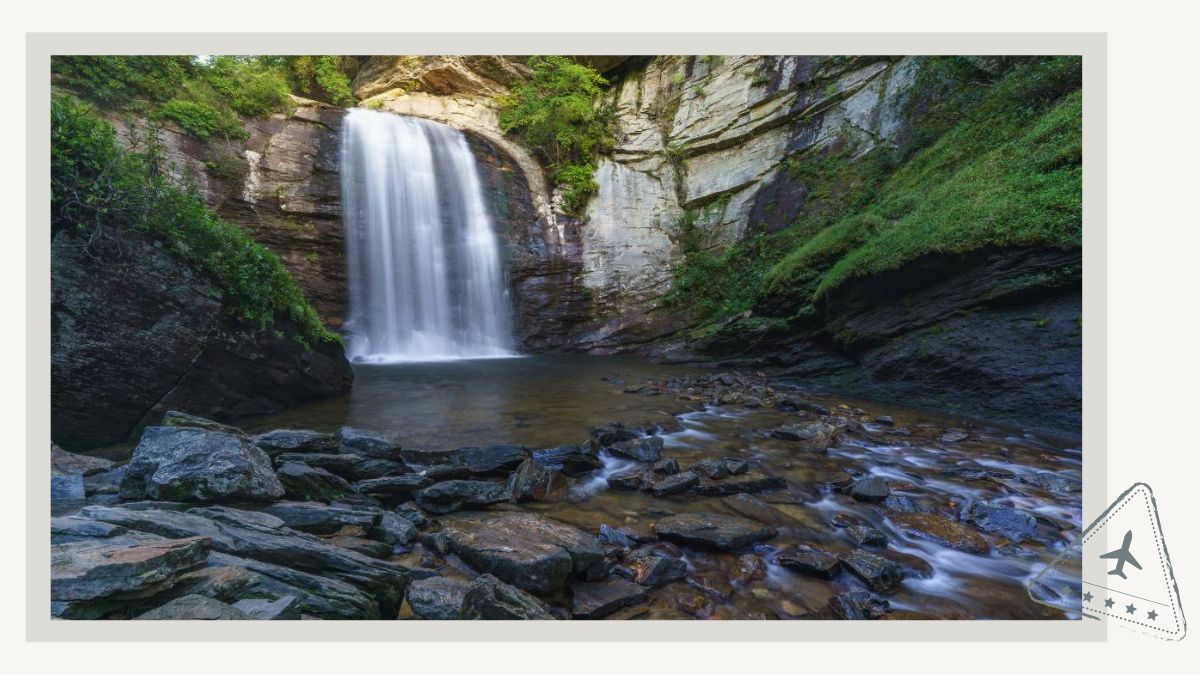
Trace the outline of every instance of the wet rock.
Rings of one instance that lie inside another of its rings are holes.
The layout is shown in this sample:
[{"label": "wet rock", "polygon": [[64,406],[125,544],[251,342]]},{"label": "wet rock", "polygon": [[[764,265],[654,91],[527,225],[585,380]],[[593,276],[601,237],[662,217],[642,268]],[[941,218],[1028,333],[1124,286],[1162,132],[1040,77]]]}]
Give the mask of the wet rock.
[{"label": "wet rock", "polygon": [[243,620],[251,618],[245,613],[239,609],[226,603],[200,595],[186,595],[175,599],[157,608],[135,617],[136,620]]},{"label": "wet rock", "polygon": [[442,465],[455,465],[458,460],[458,451],[454,449],[438,449],[404,448],[400,452],[402,461],[408,464],[426,467]]},{"label": "wet rock", "polygon": [[97,495],[118,495],[121,483],[124,479],[127,467],[123,466],[111,470],[84,476],[83,483],[85,492],[89,497]]},{"label": "wet rock", "polygon": [[1013,472],[1006,470],[969,464],[946,467],[941,470],[941,474],[967,480],[983,480],[991,478],[1004,479],[1010,479],[1016,477]]},{"label": "wet rock", "polygon": [[888,542],[888,536],[882,531],[868,526],[858,525],[854,525],[843,529],[850,540],[857,546],[870,546],[879,547],[886,546]]},{"label": "wet rock", "polygon": [[1046,472],[1040,472],[1031,474],[1025,474],[1020,477],[1021,482],[1055,493],[1065,493],[1080,492],[1082,483],[1073,477]]},{"label": "wet rock", "polygon": [[330,544],[351,551],[373,558],[385,560],[391,556],[393,549],[392,545],[378,541],[352,536],[336,536],[326,539]]},{"label": "wet rock", "polygon": [[872,590],[878,592],[889,592],[898,586],[903,577],[903,571],[898,564],[884,557],[859,549],[837,556],[845,568],[858,577]]},{"label": "wet rock", "polygon": [[576,477],[603,467],[603,463],[599,458],[597,450],[590,444],[582,445],[566,445],[532,451],[531,457],[544,467],[550,470],[558,470],[568,476]]},{"label": "wet rock", "polygon": [[461,612],[466,593],[470,587],[470,583],[444,577],[436,576],[412,582],[407,591],[406,598],[409,606],[416,615],[428,620],[456,620],[461,618]]},{"label": "wet rock", "polygon": [[103,458],[86,456],[66,451],[52,443],[51,456],[52,469],[58,474],[74,474],[82,476],[89,476],[94,474],[111,470],[114,465],[112,461]]},{"label": "wet rock", "polygon": [[654,523],[654,529],[660,538],[685,545],[722,550],[735,550],[744,548],[754,543],[772,538],[778,533],[775,529],[743,518],[710,513],[697,512],[671,516],[661,519]]},{"label": "wet rock", "polygon": [[886,426],[894,426],[895,423],[893,418],[890,416],[880,416],[876,417],[874,421],[878,424]]},{"label": "wet rock", "polygon": [[491,445],[476,447],[464,447],[457,450],[458,455],[457,464],[465,468],[473,475],[484,476],[506,474],[515,469],[530,456],[530,451],[523,446],[515,445]]},{"label": "wet rock", "polygon": [[899,564],[904,572],[906,577],[927,578],[933,577],[934,569],[930,563],[922,557],[893,550],[885,550],[880,552],[881,555]]},{"label": "wet rock", "polygon": [[777,526],[794,525],[796,521],[760,498],[745,492],[721,498],[722,503],[738,514],[766,525]]},{"label": "wet rock", "polygon": [[734,475],[741,475],[747,473],[750,469],[750,464],[744,460],[730,459],[725,459],[723,463],[729,474]]},{"label": "wet rock", "polygon": [[287,452],[276,456],[273,461],[277,467],[289,462],[298,462],[327,471],[352,482],[407,473],[409,469],[403,464],[393,460],[364,457],[352,454],[302,453]]},{"label": "wet rock", "polygon": [[743,554],[737,558],[738,568],[738,579],[743,582],[761,579],[765,577],[767,573],[767,567],[765,562],[761,557],[751,554]]},{"label": "wet rock", "polygon": [[612,474],[607,479],[607,484],[610,490],[640,490],[645,482],[644,470],[636,467]]},{"label": "wet rock", "polygon": [[60,602],[87,600],[133,594],[148,595],[170,588],[181,573],[203,564],[206,556],[208,541],[200,536],[131,545],[114,545],[102,539],[51,545],[51,599]]},{"label": "wet rock", "polygon": [[259,576],[251,592],[277,598],[292,595],[298,599],[299,609],[302,614],[330,620],[353,619],[376,619],[380,617],[379,604],[375,599],[351,584],[340,580],[305,572],[284,566],[214,552],[209,554],[209,564],[246,570]]},{"label": "wet rock", "polygon": [[970,511],[969,518],[977,527],[985,532],[1001,535],[1014,543],[1018,543],[1036,538],[1038,526],[1036,518],[1032,515],[1026,512],[1011,508],[981,503],[976,503]]},{"label": "wet rock", "polygon": [[395,460],[400,457],[401,448],[380,436],[353,427],[343,426],[334,434],[339,454],[352,454],[367,457]]},{"label": "wet rock", "polygon": [[692,493],[707,495],[729,495],[739,493],[759,493],[786,487],[786,483],[783,479],[761,473],[757,471],[750,471],[746,473],[717,480],[706,478],[701,478],[697,485],[692,488]]},{"label": "wet rock", "polygon": [[287,527],[297,530],[314,534],[332,534],[347,528],[354,528],[364,532],[369,531],[379,520],[381,514],[375,511],[336,507],[318,502],[275,502],[262,510],[281,519]]},{"label": "wet rock", "polygon": [[699,481],[699,477],[690,470],[684,472],[668,476],[652,484],[651,489],[652,493],[657,496],[665,496],[685,492],[697,485]]},{"label": "wet rock", "polygon": [[810,422],[787,425],[774,429],[771,433],[772,437],[783,440],[801,443],[803,447],[815,450],[825,450],[832,444],[837,427],[824,422],[815,421]]},{"label": "wet rock", "polygon": [[638,583],[648,587],[658,587],[685,578],[688,572],[687,563],[679,558],[660,556],[649,556],[638,560],[633,564],[634,580]]},{"label": "wet rock", "polygon": [[625,607],[646,601],[646,587],[620,578],[606,581],[581,583],[571,585],[572,597],[572,617],[578,619],[599,619]]},{"label": "wet rock", "polygon": [[561,473],[543,466],[536,460],[531,458],[523,461],[517,468],[510,478],[507,489],[513,502],[538,501],[544,501],[552,499],[564,493],[567,487],[568,479]]},{"label": "wet rock", "polygon": [[891,494],[881,502],[883,507],[895,513],[925,513],[932,512],[932,508],[920,504],[911,498],[906,496]]},{"label": "wet rock", "polygon": [[867,620],[880,619],[891,610],[888,601],[866,591],[859,590],[840,594],[830,599],[828,604],[834,615],[841,619],[850,620]]},{"label": "wet rock", "polygon": [[86,505],[86,494],[82,475],[78,474],[51,475],[51,515],[60,515],[70,513],[78,510]]},{"label": "wet rock", "polygon": [[278,429],[251,437],[251,441],[271,456],[287,453],[336,453],[338,448],[338,442],[333,435],[306,430]]},{"label": "wet rock", "polygon": [[894,524],[906,534],[928,540],[943,546],[970,553],[983,555],[989,552],[990,546],[986,539],[970,528],[937,514],[897,514],[890,517]]},{"label": "wet rock", "polygon": [[531,513],[509,512],[460,514],[443,519],[443,535],[446,548],[478,571],[494,575],[502,580],[534,593],[549,594],[564,587],[569,581],[603,560],[604,552],[596,538],[572,526]]},{"label": "wet rock", "polygon": [[212,565],[211,553],[208,566],[182,574],[167,594],[161,594],[155,597],[163,597],[168,594],[172,597],[192,594],[210,597],[230,604],[250,593],[258,592],[254,590],[262,581],[261,575],[244,568],[225,565]]},{"label": "wet rock", "polygon": [[668,459],[655,462],[652,467],[652,472],[656,474],[668,476],[678,474],[681,470],[678,461],[675,459]]},{"label": "wet rock", "polygon": [[595,439],[600,446],[606,448],[618,443],[630,441],[637,439],[638,435],[634,431],[627,429],[622,425],[618,423],[613,423],[603,427],[593,429],[591,433],[593,439]]},{"label": "wet rock", "polygon": [[487,620],[550,620],[555,619],[537,599],[520,589],[502,582],[491,574],[483,574],[473,581],[464,595],[460,614],[460,618],[466,620],[482,619]]},{"label": "wet rock", "polygon": [[355,488],[362,493],[394,500],[407,500],[417,491],[433,484],[434,480],[423,474],[417,473],[363,480],[355,484]]},{"label": "wet rock", "polygon": [[434,484],[415,493],[415,502],[424,510],[433,513],[442,514],[479,508],[508,500],[508,493],[503,485],[485,481],[463,480],[451,480]]},{"label": "wet rock", "polygon": [[239,428],[219,423],[206,418],[177,411],[171,410],[164,414],[161,422],[161,426],[195,428],[215,432],[231,434],[245,437],[244,431]]},{"label": "wet rock", "polygon": [[421,527],[425,525],[427,520],[424,514],[414,502],[407,502],[396,506],[395,513],[417,527]]},{"label": "wet rock", "polygon": [[279,530],[286,527],[283,520],[271,514],[258,511],[251,511],[221,506],[209,506],[188,509],[186,514],[198,516],[220,523],[251,529],[268,530]]},{"label": "wet rock", "polygon": [[612,454],[643,462],[655,462],[659,460],[663,446],[663,439],[657,435],[644,438],[637,438],[612,444],[606,448]]},{"label": "wet rock", "polygon": [[286,462],[275,472],[284,489],[284,494],[288,499],[300,501],[328,501],[355,491],[354,486],[344,479],[327,471],[298,462]]},{"label": "wet rock", "polygon": [[955,429],[950,429],[941,435],[940,439],[942,442],[953,443],[959,442],[969,438],[969,434],[963,430]]},{"label": "wet rock", "polygon": [[285,596],[274,600],[255,598],[250,598],[239,600],[233,603],[233,607],[243,612],[247,618],[254,620],[299,620],[301,616],[299,600],[294,596]]},{"label": "wet rock", "polygon": [[125,500],[144,499],[187,501],[269,501],[283,497],[284,489],[272,468],[267,454],[249,442],[244,436],[189,427],[146,427],[127,467],[120,488],[120,495]]},{"label": "wet rock", "polygon": [[56,544],[82,540],[113,537],[124,534],[128,531],[122,527],[90,519],[71,516],[73,517],[51,517],[51,543]]},{"label": "wet rock", "polygon": [[832,579],[839,572],[841,564],[836,555],[810,547],[800,547],[781,554],[776,559],[777,563],[784,568],[799,574],[826,579]]},{"label": "wet rock", "polygon": [[716,460],[702,460],[693,464],[689,467],[689,471],[699,476],[703,476],[710,479],[719,480],[731,475],[724,461]]},{"label": "wet rock", "polygon": [[378,523],[370,529],[369,536],[390,546],[406,546],[416,540],[418,536],[417,526],[400,514],[395,512],[383,512],[379,517]]},{"label": "wet rock", "polygon": [[859,501],[878,502],[882,501],[888,497],[890,493],[890,489],[884,479],[877,477],[871,477],[856,481],[849,489],[850,496]]},{"label": "wet rock", "polygon": [[602,523],[599,529],[598,541],[603,544],[623,547],[628,548],[636,545],[636,539],[622,529],[616,529]]}]

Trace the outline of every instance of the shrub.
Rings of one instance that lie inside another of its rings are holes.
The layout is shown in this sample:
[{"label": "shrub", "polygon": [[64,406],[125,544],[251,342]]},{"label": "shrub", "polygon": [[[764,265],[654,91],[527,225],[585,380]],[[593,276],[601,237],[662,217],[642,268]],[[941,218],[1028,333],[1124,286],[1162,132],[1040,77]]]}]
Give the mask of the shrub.
[{"label": "shrub", "polygon": [[598,153],[610,149],[614,141],[612,128],[614,117],[611,107],[598,103],[608,84],[594,69],[561,56],[536,56],[528,60],[533,72],[531,80],[516,86],[511,95],[500,98],[500,125],[503,131],[520,135],[525,144],[534,150],[550,169],[551,174],[564,190],[564,204],[573,214],[580,215],[589,197],[596,189],[591,177]]},{"label": "shrub", "polygon": [[193,263],[210,276],[222,294],[224,310],[229,316],[257,324],[263,330],[281,316],[292,320],[300,328],[296,338],[306,345],[315,340],[338,340],[337,336],[325,328],[275,254],[254,241],[239,228],[216,217],[194,190],[179,188],[163,171],[163,159],[153,134],[147,140],[146,152],[125,151],[117,145],[115,130],[86,105],[69,96],[56,96],[52,102],[52,232],[73,229],[88,243],[103,237],[115,237],[122,231],[143,232],[164,241],[175,255]]},{"label": "shrub", "polygon": [[183,99],[172,99],[163,105],[158,112],[159,117],[172,120],[189,133],[201,139],[206,139],[216,136],[232,139],[247,139],[249,135],[241,125],[240,120],[231,112],[219,109],[207,103]]},{"label": "shrub", "polygon": [[213,58],[209,64],[201,70],[204,80],[227,104],[234,111],[242,115],[252,117],[263,117],[275,112],[286,111],[291,108],[290,85],[285,74],[278,69],[270,66],[257,57],[218,56]]},{"label": "shrub", "polygon": [[60,76],[66,85],[82,95],[103,105],[112,106],[126,105],[140,97],[159,102],[165,101],[174,96],[194,70],[193,58],[189,56],[54,56],[51,63],[52,72]]}]

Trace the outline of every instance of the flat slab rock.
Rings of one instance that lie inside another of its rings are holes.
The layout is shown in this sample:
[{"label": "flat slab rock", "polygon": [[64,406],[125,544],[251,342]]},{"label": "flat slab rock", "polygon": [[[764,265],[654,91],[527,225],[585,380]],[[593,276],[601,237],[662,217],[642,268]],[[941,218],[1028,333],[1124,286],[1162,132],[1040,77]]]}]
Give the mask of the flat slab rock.
[{"label": "flat slab rock", "polygon": [[710,513],[697,512],[671,516],[658,520],[653,527],[660,538],[686,545],[727,551],[740,549],[761,541],[773,538],[778,533],[775,528],[766,526],[744,518]]},{"label": "flat slab rock", "polygon": [[536,594],[550,594],[565,587],[573,577],[577,576],[604,558],[604,551],[595,537],[577,528],[536,514],[511,512],[492,513],[464,513],[444,518],[442,534],[448,549],[478,571],[491,574],[503,581]]},{"label": "flat slab rock", "polygon": [[51,546],[51,597],[53,601],[68,601],[87,600],[129,593],[150,593],[170,587],[179,575],[202,564],[206,558],[208,541],[201,536],[131,545],[112,544],[102,539],[94,542],[84,541]]},{"label": "flat slab rock", "polygon": [[239,608],[206,596],[193,594],[180,597],[172,600],[157,608],[135,617],[136,620],[244,620],[252,618]]},{"label": "flat slab rock", "polygon": [[642,585],[621,579],[612,579],[607,581],[579,583],[571,586],[572,596],[572,617],[579,619],[596,619],[601,618],[618,610],[645,601],[648,590]]},{"label": "flat slab rock", "polygon": [[915,514],[897,514],[889,516],[893,523],[907,534],[930,541],[946,547],[970,553],[983,555],[990,551],[990,544],[981,534],[962,524],[936,514],[913,513]]}]

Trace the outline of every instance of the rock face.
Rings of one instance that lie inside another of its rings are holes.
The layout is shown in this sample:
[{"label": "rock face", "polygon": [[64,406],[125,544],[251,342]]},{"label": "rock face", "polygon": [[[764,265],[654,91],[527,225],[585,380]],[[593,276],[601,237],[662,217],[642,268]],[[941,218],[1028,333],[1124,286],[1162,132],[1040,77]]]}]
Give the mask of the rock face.
[{"label": "rock face", "polygon": [[83,449],[122,441],[172,408],[224,419],[247,414],[275,412],[292,405],[346,392],[353,379],[340,344],[316,343],[309,351],[290,336],[296,329],[282,320],[266,332],[225,317],[213,282],[141,234],[119,233],[102,243],[99,255],[87,256],[72,233],[64,230],[54,237],[51,262],[52,320],[51,357],[51,421],[53,441],[68,449]]},{"label": "rock face", "polygon": [[147,427],[124,474],[120,489],[121,496],[126,499],[153,499],[175,501],[192,501],[237,500],[260,501],[276,499],[284,495],[284,489],[274,472],[267,454],[241,436],[186,427]]}]

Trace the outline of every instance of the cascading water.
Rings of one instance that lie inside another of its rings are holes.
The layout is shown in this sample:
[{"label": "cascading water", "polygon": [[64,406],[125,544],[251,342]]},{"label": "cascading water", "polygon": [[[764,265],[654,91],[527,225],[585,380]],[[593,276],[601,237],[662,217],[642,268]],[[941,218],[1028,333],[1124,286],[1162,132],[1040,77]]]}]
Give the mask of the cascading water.
[{"label": "cascading water", "polygon": [[462,133],[448,126],[417,118],[359,109],[350,111],[343,128],[341,170],[350,300],[347,331],[349,356],[354,362],[379,363],[513,356],[509,302],[500,261],[499,246],[486,205],[473,156]]}]

